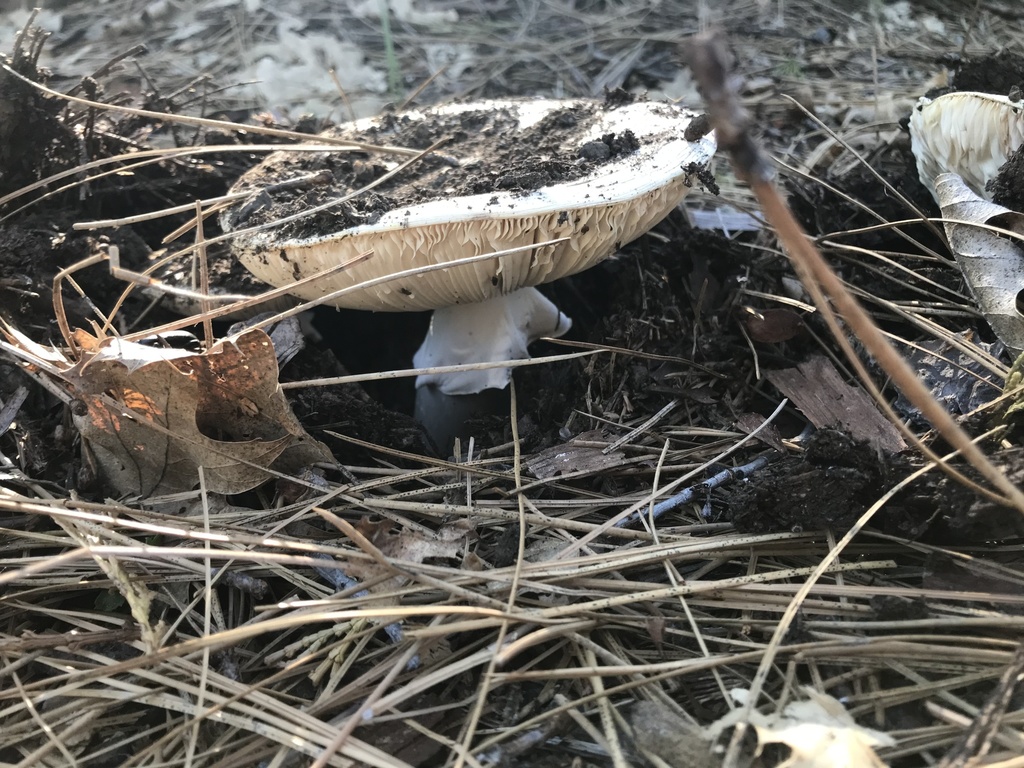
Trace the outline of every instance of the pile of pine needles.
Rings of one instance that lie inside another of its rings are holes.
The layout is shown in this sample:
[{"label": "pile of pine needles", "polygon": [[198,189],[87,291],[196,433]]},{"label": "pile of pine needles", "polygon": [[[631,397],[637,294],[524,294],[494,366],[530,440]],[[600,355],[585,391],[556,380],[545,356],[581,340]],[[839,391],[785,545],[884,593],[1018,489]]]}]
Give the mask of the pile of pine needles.
[{"label": "pile of pine needles", "polygon": [[[894,740],[877,753],[892,765],[963,764],[965,735],[984,745],[994,764],[1012,765],[1024,749],[1023,710],[1013,696],[1024,603],[1018,527],[1008,524],[955,545],[897,533],[878,523],[903,485],[940,470],[917,454],[883,492],[862,500],[862,530],[849,541],[840,529],[739,532],[721,513],[722,499],[701,493],[654,520],[655,504],[719,470],[763,454],[766,447],[718,417],[729,407],[636,410],[609,395],[580,407],[573,423],[615,428],[576,439],[576,471],[552,474],[536,471],[546,457],[523,451],[514,391],[507,442],[479,450],[463,445],[454,460],[409,454],[390,446],[361,446],[364,461],[331,468],[315,481],[276,485],[239,502],[198,491],[163,499],[104,501],[53,469],[26,464],[34,425],[55,423],[19,415],[8,390],[0,416],[0,761],[22,765],[373,765],[566,765],[575,755],[592,765],[676,764],[680,753],[710,754],[708,726],[741,706],[774,714],[804,696],[803,685],[834,696],[859,725],[883,731]],[[771,78],[774,89],[746,94],[788,179],[813,186],[829,165],[830,183],[862,166],[857,148],[880,151],[899,134],[880,104],[892,95],[917,96],[934,47],[888,30],[877,17],[814,19],[803,6],[731,3],[713,19],[740,33],[736,48],[748,79]],[[457,38],[475,47],[476,66],[445,86],[449,95],[538,93],[538,82],[575,94],[597,93],[679,67],[678,42],[712,17],[707,7],[685,14],[672,3],[652,3],[637,17],[634,3],[529,4],[531,13],[452,2],[462,19]],[[1007,363],[961,333],[978,315],[961,289],[927,276],[952,268],[947,255],[906,235],[904,251],[873,249],[859,227],[816,233],[823,252],[848,275],[876,274],[897,299],[845,282],[905,352],[932,338],[954,345],[999,381]],[[784,37],[742,35],[751,12],[823,27],[831,22],[866,35],[828,53],[860,78],[816,79],[803,55],[799,73]],[[78,101],[57,116],[70,127],[90,121],[101,165],[140,175],[140,145],[115,138],[140,134],[95,104]],[[39,190],[77,194],[97,166],[54,155],[44,183],[25,184],[4,200],[10,225],[46,203]],[[390,32],[401,81],[425,81],[422,31],[397,25]],[[177,146],[152,155],[181,174],[211,184],[199,150]],[[630,351],[602,352],[588,370],[603,392],[615,392]],[[810,300],[752,286],[736,292],[739,303],[766,302],[813,312]],[[783,247],[764,229],[737,247],[784,265]],[[794,79],[826,122],[814,123],[782,96]],[[1019,456],[1019,438],[1000,431],[980,444],[989,455]],[[964,33],[964,49],[989,51],[987,10]],[[724,203],[755,214],[750,193],[734,180],[724,186]],[[756,378],[752,343],[745,402],[777,398]],[[181,130],[254,131],[165,114]],[[366,26],[360,44],[386,60],[378,29]],[[821,333],[814,343],[843,370],[836,342]],[[838,110],[839,103],[876,110],[871,121]],[[153,127],[161,111],[120,113]],[[936,446],[928,427],[913,427],[914,437]],[[920,211],[906,205],[901,219],[920,222]],[[897,217],[882,217],[880,229],[898,230]],[[225,184],[234,170],[221,166],[214,175]],[[678,384],[700,388],[697,372]],[[932,517],[946,515],[933,496]]]}]

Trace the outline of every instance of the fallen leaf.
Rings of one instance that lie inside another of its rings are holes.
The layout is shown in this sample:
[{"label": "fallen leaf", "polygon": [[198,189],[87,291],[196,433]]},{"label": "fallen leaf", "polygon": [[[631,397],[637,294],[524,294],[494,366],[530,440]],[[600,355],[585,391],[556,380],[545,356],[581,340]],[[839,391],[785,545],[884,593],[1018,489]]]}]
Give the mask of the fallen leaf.
[{"label": "fallen leaf", "polygon": [[[885,768],[886,764],[875,753],[874,748],[880,746],[895,746],[895,740],[886,733],[859,726],[840,701],[805,685],[802,690],[807,698],[788,703],[782,712],[767,716],[756,711],[751,711],[749,721],[755,728],[760,744],[781,743],[789,747],[792,753],[777,768]],[[709,737],[717,738],[723,730],[736,724],[745,716],[745,708],[739,707],[707,728]],[[735,689],[730,693],[742,704],[748,693],[747,689]]]},{"label": "fallen leaf", "polygon": [[309,436],[292,414],[278,384],[278,368],[273,345],[264,331],[250,330],[220,341],[204,354],[145,345],[114,338],[97,338],[78,330],[74,338],[80,352],[77,363],[49,354],[46,367],[32,372],[38,377],[46,376],[59,385],[70,400],[73,419],[82,436],[84,456],[118,495],[144,497],[192,490],[198,483],[198,467],[202,466],[208,491],[232,495],[254,488],[277,473],[292,474],[315,462],[333,462],[333,458],[325,446]]},{"label": "fallen leaf", "polygon": [[994,226],[1024,235],[1024,215],[982,199],[969,188],[960,176],[945,172],[936,178],[935,186],[943,216],[947,220],[944,225],[951,249],[975,300],[996,336],[1016,355],[1024,351],[1024,321],[1017,305],[1018,295],[1024,288],[1024,251],[1018,241],[1008,239],[981,227],[955,222],[969,222]]},{"label": "fallen leaf", "polygon": [[429,534],[412,529],[403,529],[397,530],[394,522],[387,519],[373,521],[364,516],[355,527],[390,560],[419,563],[431,557],[446,558],[455,558],[462,550],[473,525],[466,521],[443,525],[436,533]]},{"label": "fallen leaf", "polygon": [[760,310],[749,309],[743,319],[747,331],[753,341],[768,343],[778,343],[790,340],[804,331],[804,324],[800,315],[791,309],[783,308],[771,308]]},{"label": "fallen leaf", "polygon": [[592,473],[619,466],[626,456],[621,450],[614,450],[604,453],[605,449],[580,443],[607,441],[609,436],[602,430],[593,430],[579,435],[565,444],[553,446],[538,452],[524,461],[532,474],[539,479],[546,479],[571,474]]},{"label": "fallen leaf", "polygon": [[[382,553],[388,562],[399,563],[403,566],[422,563],[430,559],[458,559],[467,549],[468,542],[475,531],[473,522],[463,519],[442,525],[436,532],[428,533],[411,528],[398,528],[392,520],[372,521],[364,516],[355,527]],[[367,585],[370,593],[392,591],[407,580],[403,575],[374,561],[352,560],[345,565],[345,575]]]},{"label": "fallen leaf", "polygon": [[[973,331],[965,331],[952,336],[961,343],[955,344],[945,339],[930,339],[907,345],[904,353],[908,362],[933,395],[953,415],[966,415],[1001,395],[1004,382],[984,364],[964,350],[975,347],[997,358],[1004,347],[1000,342],[988,343],[981,341]],[[925,428],[931,425],[901,392],[893,404],[898,414]]]}]

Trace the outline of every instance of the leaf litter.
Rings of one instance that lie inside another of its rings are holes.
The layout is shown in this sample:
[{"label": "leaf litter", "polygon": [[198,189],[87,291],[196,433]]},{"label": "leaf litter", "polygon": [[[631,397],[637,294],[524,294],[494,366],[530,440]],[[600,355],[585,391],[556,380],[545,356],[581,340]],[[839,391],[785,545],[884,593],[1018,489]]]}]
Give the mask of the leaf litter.
[{"label": "leaf litter", "polygon": [[[942,173],[934,180],[951,249],[964,275],[965,281],[996,336],[1017,356],[1024,350],[1024,317],[1020,311],[1019,296],[1024,289],[1024,249],[1020,246],[1024,234],[1024,215],[982,199],[968,187],[956,173]],[[1018,235],[1016,240],[1001,234],[999,229]]]},{"label": "leaf litter", "polygon": [[[35,376],[47,376],[63,390],[82,443],[83,459],[117,495],[145,497],[193,491],[200,483],[199,468],[203,468],[205,486],[211,493],[236,494],[253,489],[275,475],[290,475],[317,462],[334,462],[329,450],[306,433],[290,410],[278,386],[276,355],[269,336],[261,330],[251,330],[219,341],[207,351],[195,355],[182,350],[155,347],[110,337],[101,340],[79,329],[72,338],[79,352],[79,360],[62,359],[57,349],[47,354],[52,373],[36,370]],[[37,347],[26,339],[22,343],[24,352]]]},{"label": "leaf litter", "polygon": [[[834,348],[817,316],[803,314],[806,333],[743,338],[736,310],[806,305],[807,297],[784,287],[791,274],[769,231],[750,227],[733,239],[689,229],[678,214],[599,273],[551,290],[587,298],[572,305],[582,342],[602,349],[587,360],[523,371],[517,385],[515,432],[506,415],[475,424],[476,444],[444,458],[399,442],[401,393],[385,382],[364,382],[373,397],[289,389],[298,424],[344,462],[324,462],[315,481],[286,482],[316,455],[226,502],[181,484],[156,503],[117,504],[84,482],[73,412],[34,388],[0,442],[2,462],[4,668],[4,758],[137,764],[156,756],[181,764],[232,765],[305,757],[335,765],[459,764],[564,765],[575,756],[598,765],[642,760],[616,732],[615,706],[650,699],[682,721],[710,725],[735,705],[730,691],[747,686],[793,597],[850,518],[823,531],[807,516],[757,534],[735,530],[733,490],[722,488],[666,514],[655,530],[624,530],[608,524],[714,472],[744,432],[769,416],[781,395],[756,372],[790,368]],[[823,146],[815,172],[864,208],[795,172],[785,171],[831,257],[885,327],[911,344],[939,338],[996,376],[1006,376],[1006,360],[980,346],[987,334],[935,229],[894,221],[917,218],[853,157],[857,148],[911,202],[932,205],[905,170],[910,143],[892,126],[927,86],[952,29],[973,57],[1020,32],[1014,9],[990,3],[966,23],[906,4],[829,15],[797,5],[734,3],[714,10],[733,33],[765,139],[788,164]],[[889,504],[802,600],[765,690],[782,709],[804,680],[841,701],[860,729],[879,728],[897,741],[877,752],[888,763],[914,765],[950,749],[1009,663],[1019,624],[1019,568],[1012,553],[1020,528],[996,526],[993,505],[934,473],[894,491],[922,462],[911,452],[891,476],[848,496],[853,517],[881,499]],[[685,88],[674,54],[680,31],[698,28],[689,11],[665,6],[626,21],[607,3],[580,4],[571,14],[547,5],[529,20],[454,2],[455,28],[396,10],[391,33],[401,70],[420,83],[440,56],[450,65],[424,91],[430,101],[452,93],[536,93],[539,85],[587,94],[608,86]],[[70,204],[74,220],[121,216],[194,196],[213,199],[244,152],[224,153],[208,165],[171,160],[118,177],[124,187],[91,184],[98,211],[77,209],[78,187],[33,205],[55,221]],[[38,238],[39,258],[0,273],[7,320],[35,342],[38,368],[76,366],[54,339],[52,319],[23,293],[45,294],[47,259],[64,266],[93,250],[65,224]],[[324,8],[306,6],[307,29],[289,6],[232,36],[196,17],[176,19],[153,3],[150,40],[166,52],[190,39],[220,67],[226,40],[283,32],[305,42],[331,19]],[[99,356],[76,373],[85,385],[147,383],[208,352],[116,363]],[[86,141],[189,142],[185,129],[109,119],[89,134],[89,108],[60,115],[81,127]],[[380,370],[383,337],[400,344],[413,334],[397,323],[385,337],[364,319],[340,314],[327,338],[368,341]],[[376,99],[388,68],[378,20],[369,15],[347,28],[378,72]],[[335,598],[314,554],[335,558],[368,594]],[[778,496],[794,498],[793,477],[848,477],[853,469],[826,450],[815,467],[782,478]],[[217,403],[213,442],[238,443],[234,417],[252,413],[242,400]],[[801,455],[804,417],[789,407],[774,422],[785,450]],[[715,174],[731,211],[750,211],[750,195],[720,165]],[[299,352],[280,375],[335,365],[333,348]],[[168,110],[210,114],[215,97],[202,81]],[[878,597],[924,600],[929,611],[901,617],[875,610]],[[168,318],[129,297],[116,321],[157,325]],[[72,10],[53,41],[87,30],[79,55],[98,56],[87,23]],[[360,536],[409,565],[399,579],[359,547]],[[0,400],[14,402],[23,364],[0,361]],[[277,67],[314,77],[319,46],[310,43],[292,63],[276,57]],[[82,272],[80,288],[92,303],[111,295],[108,277]],[[838,135],[834,141],[778,94],[795,92]],[[111,56],[109,36],[94,67],[58,67],[64,91]],[[257,575],[269,591],[262,596],[219,581],[232,572]],[[569,466],[521,475],[532,459],[569,453]],[[985,448],[1013,470],[1016,432]],[[150,86],[121,69],[107,85],[140,94]],[[1013,731],[997,727],[994,758],[1016,755]],[[158,83],[187,59],[165,54],[148,73]],[[133,188],[159,194],[124,212],[113,204]],[[351,539],[318,515],[321,508],[355,524]],[[87,328],[93,307],[74,298],[75,324]],[[143,240],[153,251],[183,217]],[[398,617],[404,632],[397,643],[379,629]],[[343,98],[328,87],[319,97],[343,114]],[[50,172],[78,162],[77,142],[70,163],[54,150]],[[239,132],[204,135],[244,149]],[[768,750],[755,759],[766,766],[788,759]],[[397,756],[414,732],[428,742]],[[42,735],[33,713],[41,711],[54,738]],[[91,335],[90,355],[113,343]],[[472,68],[458,64],[469,46],[477,56]],[[94,557],[114,558],[119,570],[105,570]],[[262,119],[265,126],[294,113],[281,110]],[[128,400],[100,416],[120,419]],[[127,17],[109,29],[123,35],[132,25]],[[754,704],[768,718],[773,707],[765,697]],[[67,521],[92,522],[85,537]],[[812,742],[800,735],[791,761]],[[382,439],[367,445],[368,420]],[[187,443],[212,437],[196,428]],[[110,588],[132,603],[118,607]]]}]

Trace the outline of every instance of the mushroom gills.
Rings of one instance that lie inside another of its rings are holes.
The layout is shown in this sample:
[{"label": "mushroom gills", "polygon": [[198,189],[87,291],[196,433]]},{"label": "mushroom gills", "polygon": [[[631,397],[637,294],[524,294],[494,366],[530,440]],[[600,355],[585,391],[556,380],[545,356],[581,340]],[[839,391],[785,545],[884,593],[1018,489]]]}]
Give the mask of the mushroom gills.
[{"label": "mushroom gills", "polygon": [[[537,289],[529,287],[481,302],[451,306],[434,311],[426,338],[414,356],[414,366],[420,368],[459,365],[488,364],[500,361],[528,359],[528,345],[541,337],[560,337],[570,330],[572,321]],[[508,386],[512,373],[508,367],[499,366],[443,373],[426,373],[417,377],[415,415],[439,449],[447,452],[469,418],[497,411],[507,400],[494,394]]]},{"label": "mushroom gills", "polygon": [[920,180],[940,205],[935,180],[940,173],[953,172],[961,176],[965,184],[983,199],[992,200],[989,183],[994,180],[1011,153],[1024,143],[1024,102],[995,94],[968,92],[951,92],[932,99],[922,96],[912,113],[909,122],[912,152],[915,156]]}]

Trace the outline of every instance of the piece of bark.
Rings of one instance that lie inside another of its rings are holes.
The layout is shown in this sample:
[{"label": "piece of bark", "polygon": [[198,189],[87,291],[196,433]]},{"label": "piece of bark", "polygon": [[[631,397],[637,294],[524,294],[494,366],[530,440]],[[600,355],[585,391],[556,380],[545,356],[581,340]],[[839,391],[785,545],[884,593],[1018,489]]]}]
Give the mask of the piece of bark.
[{"label": "piece of bark", "polygon": [[548,479],[569,474],[594,473],[620,466],[626,456],[620,449],[606,452],[602,448],[591,445],[581,445],[580,442],[601,441],[609,441],[608,435],[601,430],[594,430],[577,436],[567,443],[556,445],[538,452],[524,461],[526,466],[533,475],[539,479]]},{"label": "piece of bark", "polygon": [[[782,441],[779,431],[774,424],[768,424],[756,437],[765,445],[786,454],[786,448]],[[752,433],[764,423],[764,417],[758,414],[748,412],[739,415],[735,422],[735,427],[746,434]]]},{"label": "piece of bark", "polygon": [[793,368],[765,372],[766,378],[802,412],[815,427],[838,427],[848,432],[854,439],[867,442],[878,449],[890,452],[900,452],[906,448],[906,444],[895,426],[882,415],[865,392],[844,382],[829,360],[822,356],[816,356]]}]

